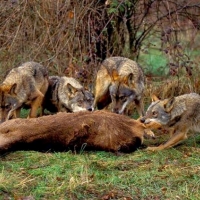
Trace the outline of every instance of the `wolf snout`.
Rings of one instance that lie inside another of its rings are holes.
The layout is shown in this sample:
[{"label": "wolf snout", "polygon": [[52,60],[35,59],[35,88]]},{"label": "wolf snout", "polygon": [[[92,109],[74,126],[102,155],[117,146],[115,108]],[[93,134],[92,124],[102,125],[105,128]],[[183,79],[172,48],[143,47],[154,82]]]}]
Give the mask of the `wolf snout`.
[{"label": "wolf snout", "polygon": [[147,118],[143,117],[140,119],[140,123],[141,122],[144,124],[149,124],[151,121]]},{"label": "wolf snout", "polygon": [[114,113],[119,114],[119,110],[118,109],[114,109]]},{"label": "wolf snout", "polygon": [[143,117],[139,120],[143,123],[145,123],[145,120],[147,120]]},{"label": "wolf snout", "polygon": [[93,109],[94,108],[90,107],[86,109],[89,111],[93,111]]},{"label": "wolf snout", "polygon": [[124,114],[123,110],[118,108],[114,108],[113,111],[114,113],[119,114]]}]

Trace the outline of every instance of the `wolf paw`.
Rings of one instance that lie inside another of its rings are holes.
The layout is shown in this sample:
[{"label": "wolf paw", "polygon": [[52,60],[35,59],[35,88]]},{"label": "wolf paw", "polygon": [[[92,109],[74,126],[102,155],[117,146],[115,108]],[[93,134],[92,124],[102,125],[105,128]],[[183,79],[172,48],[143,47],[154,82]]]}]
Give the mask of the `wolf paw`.
[{"label": "wolf paw", "polygon": [[162,148],[158,146],[159,147],[147,147],[146,150],[153,151],[157,151],[162,150]]},{"label": "wolf paw", "polygon": [[149,129],[145,129],[144,132],[144,137],[148,139],[148,138],[152,138],[155,139],[155,135],[154,132]]}]

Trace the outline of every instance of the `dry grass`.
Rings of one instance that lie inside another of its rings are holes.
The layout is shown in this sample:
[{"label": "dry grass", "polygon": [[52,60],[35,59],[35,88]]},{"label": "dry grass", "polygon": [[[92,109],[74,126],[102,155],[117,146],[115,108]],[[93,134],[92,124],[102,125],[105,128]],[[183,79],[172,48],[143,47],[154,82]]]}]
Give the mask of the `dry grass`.
[{"label": "dry grass", "polygon": [[[91,77],[97,68],[98,59],[93,58],[96,50],[96,42],[92,47],[90,39],[98,36],[93,34],[95,34],[96,29],[102,29],[102,21],[101,4],[97,5],[94,1],[87,0],[80,2],[73,2],[62,0],[36,1],[38,0],[29,1],[25,0],[15,1],[0,1],[1,12],[0,35],[0,61],[1,59],[0,67],[1,81],[6,71],[26,61],[33,60],[41,63],[47,66],[51,74],[58,75],[67,75],[90,81],[87,77],[89,73]],[[102,42],[100,37],[98,42]],[[91,84],[88,81],[86,84]]]},{"label": "dry grass", "polygon": [[200,94],[200,80],[198,76],[199,72],[200,74],[199,70],[194,70],[192,76],[189,76],[186,74],[178,76],[158,77],[153,77],[147,78],[146,88],[144,96],[145,96],[146,102],[147,103],[149,103],[151,100],[151,95],[154,94],[160,98],[162,99],[167,98],[174,96],[178,96],[186,93],[190,93],[194,92]]},{"label": "dry grass", "polygon": [[[26,61],[33,60],[41,63],[49,68],[50,74],[57,75],[65,75],[72,76],[78,79],[87,87],[93,89],[93,82],[101,60],[109,55],[110,48],[117,56],[122,50],[109,42],[109,36],[106,30],[109,29],[108,22],[117,23],[112,15],[108,15],[105,5],[106,0],[97,2],[94,0],[74,1],[56,0],[42,1],[34,0],[30,1],[24,0],[10,0],[6,1],[0,1],[1,12],[0,33],[0,80],[2,80],[6,71]],[[199,46],[198,31],[194,26],[194,31],[189,29],[186,35],[185,32],[179,34],[178,39],[184,42],[182,49],[186,49],[190,53],[191,50],[197,51]],[[160,41],[160,33],[157,35],[151,35],[156,38],[150,41],[146,40],[142,49],[147,48],[150,56],[152,50],[161,46]],[[194,63],[199,63],[198,51]],[[154,64],[149,59],[148,64]],[[157,67],[161,63],[157,61]],[[174,41],[170,41],[172,46]],[[117,37],[123,37],[122,35]],[[157,44],[159,39],[159,45]],[[148,68],[153,66],[147,66]],[[169,55],[164,56],[169,57]]]}]

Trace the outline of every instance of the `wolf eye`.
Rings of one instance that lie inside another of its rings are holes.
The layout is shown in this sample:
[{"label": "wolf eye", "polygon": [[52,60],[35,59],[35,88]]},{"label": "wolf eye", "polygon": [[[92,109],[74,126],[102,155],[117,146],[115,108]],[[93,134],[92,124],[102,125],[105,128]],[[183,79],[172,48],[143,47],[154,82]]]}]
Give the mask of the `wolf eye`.
[{"label": "wolf eye", "polygon": [[5,105],[5,107],[7,110],[10,106],[11,105]]},{"label": "wolf eye", "polygon": [[122,102],[125,102],[126,101],[126,97],[124,96],[120,96],[122,97],[119,97]]},{"label": "wolf eye", "polygon": [[153,111],[152,113],[153,117],[157,117],[158,113],[159,112]]},{"label": "wolf eye", "polygon": [[9,109],[11,105],[7,104],[3,106],[1,106],[1,109]]},{"label": "wolf eye", "polygon": [[92,103],[94,101],[90,99],[87,99],[88,104],[89,103]]}]

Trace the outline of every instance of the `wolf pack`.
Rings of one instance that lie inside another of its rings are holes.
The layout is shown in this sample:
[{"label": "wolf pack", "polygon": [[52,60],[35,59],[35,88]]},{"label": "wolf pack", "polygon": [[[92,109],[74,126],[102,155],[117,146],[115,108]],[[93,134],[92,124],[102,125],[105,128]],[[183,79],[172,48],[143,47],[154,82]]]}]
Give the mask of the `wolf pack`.
[{"label": "wolf pack", "polygon": [[118,56],[106,58],[101,64],[97,73],[94,85],[94,91],[91,91],[83,86],[79,81],[72,77],[62,76],[50,76],[47,68],[39,63],[31,61],[12,69],[5,75],[4,79],[0,85],[0,124],[13,119],[20,118],[20,112],[22,108],[26,107],[30,108],[28,118],[36,118],[47,114],[45,113],[52,114],[63,112],[76,113],[87,111],[92,113],[98,110],[106,110],[110,113],[115,113],[121,115],[126,115],[127,109],[131,106],[135,106],[139,116],[136,122],[145,128],[144,132],[152,137],[154,136],[152,131],[158,129],[167,130],[169,133],[169,139],[164,143],[157,146],[150,146],[146,150],[156,151],[171,148],[178,144],[187,138],[187,134],[190,130],[195,131],[200,131],[200,95],[195,93],[190,93],[165,99],[160,99],[152,93],[151,97],[152,101],[145,113],[144,105],[145,76],[141,66],[134,61],[128,58]]}]

